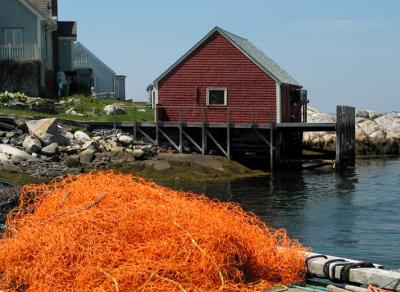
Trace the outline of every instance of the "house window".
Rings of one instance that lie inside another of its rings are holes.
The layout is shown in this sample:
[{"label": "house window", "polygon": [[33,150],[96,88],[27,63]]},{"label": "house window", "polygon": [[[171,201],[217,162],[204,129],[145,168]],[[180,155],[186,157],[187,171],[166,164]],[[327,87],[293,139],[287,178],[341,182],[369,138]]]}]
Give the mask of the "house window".
[{"label": "house window", "polygon": [[23,44],[23,30],[21,29],[6,29],[5,32],[5,43],[8,47],[8,45],[15,46],[22,46]]},{"label": "house window", "polygon": [[227,88],[207,88],[206,100],[206,104],[209,105],[221,105],[226,106],[227,104]]}]

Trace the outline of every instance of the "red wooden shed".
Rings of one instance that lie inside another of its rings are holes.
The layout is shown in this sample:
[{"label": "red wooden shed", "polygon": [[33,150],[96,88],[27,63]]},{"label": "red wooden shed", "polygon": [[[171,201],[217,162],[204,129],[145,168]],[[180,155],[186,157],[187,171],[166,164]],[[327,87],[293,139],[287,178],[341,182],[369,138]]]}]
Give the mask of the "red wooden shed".
[{"label": "red wooden shed", "polygon": [[303,106],[306,102],[306,91],[302,89],[302,85],[256,47],[248,40],[226,31],[216,26],[191,49],[154,81],[154,87],[153,96],[157,109],[159,120],[167,122],[196,122],[217,123],[222,122],[263,124],[287,122],[301,122],[305,117]]}]

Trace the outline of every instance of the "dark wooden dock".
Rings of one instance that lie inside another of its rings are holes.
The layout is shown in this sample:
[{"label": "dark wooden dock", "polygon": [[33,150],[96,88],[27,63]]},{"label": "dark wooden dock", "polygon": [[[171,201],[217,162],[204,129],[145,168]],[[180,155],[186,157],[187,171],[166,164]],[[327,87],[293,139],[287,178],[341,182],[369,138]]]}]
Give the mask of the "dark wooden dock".
[{"label": "dark wooden dock", "polygon": [[[283,164],[313,164],[322,165],[331,164],[340,169],[354,166],[355,162],[355,108],[345,106],[337,106],[337,123],[310,123],[304,122],[282,123],[253,123],[255,109],[246,109],[250,115],[242,117],[243,122],[230,122],[229,108],[225,109],[226,120],[222,122],[208,122],[207,117],[200,114],[201,122],[196,121],[192,122],[180,120],[176,121],[164,121],[159,108],[155,112],[155,122],[137,121],[135,117],[132,122],[117,122],[105,124],[104,122],[86,122],[85,124],[92,127],[100,127],[111,126],[132,131],[136,138],[143,138],[157,145],[168,143],[180,153],[184,153],[184,145],[188,145],[203,155],[208,153],[209,149],[214,149],[231,160],[232,153],[257,153],[269,160],[269,168],[273,170]],[[318,156],[305,156],[303,152],[302,137],[304,132],[331,132],[336,133],[337,142],[336,149],[336,155],[322,154]],[[178,109],[181,117],[183,111],[188,109]]]}]

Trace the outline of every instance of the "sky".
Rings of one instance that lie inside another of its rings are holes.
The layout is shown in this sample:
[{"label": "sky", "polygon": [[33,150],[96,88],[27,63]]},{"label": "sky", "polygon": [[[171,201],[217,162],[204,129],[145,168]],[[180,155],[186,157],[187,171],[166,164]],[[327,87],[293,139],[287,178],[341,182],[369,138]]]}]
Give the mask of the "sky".
[{"label": "sky", "polygon": [[206,0],[59,0],[59,20],[74,20],[78,22],[78,39],[104,62],[120,74],[127,75],[127,97],[136,100],[147,100],[146,87],[213,28],[217,26],[248,39],[301,83],[308,91],[310,105],[323,111],[333,113],[336,105],[351,105],[361,109],[373,109],[381,112],[400,111],[400,0]]}]

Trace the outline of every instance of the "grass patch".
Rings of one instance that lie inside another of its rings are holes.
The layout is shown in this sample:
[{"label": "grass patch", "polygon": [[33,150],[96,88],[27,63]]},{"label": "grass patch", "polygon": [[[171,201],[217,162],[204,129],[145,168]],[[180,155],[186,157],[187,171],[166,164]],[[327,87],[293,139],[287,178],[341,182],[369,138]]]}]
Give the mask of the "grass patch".
[{"label": "grass patch", "polygon": [[[64,104],[65,110],[72,108],[78,113],[84,114],[83,116],[73,115],[63,113],[59,114],[52,114],[27,110],[22,110],[3,107],[0,107],[0,114],[24,118],[50,117],[68,120],[81,121],[118,122],[133,122],[136,114],[136,121],[154,121],[154,110],[145,106],[145,103],[141,102],[123,101],[116,99],[94,99],[90,96],[75,95],[67,98],[66,100],[71,100]],[[114,103],[119,103],[123,105],[127,113],[124,115],[105,115],[103,111],[104,107]]]}]

